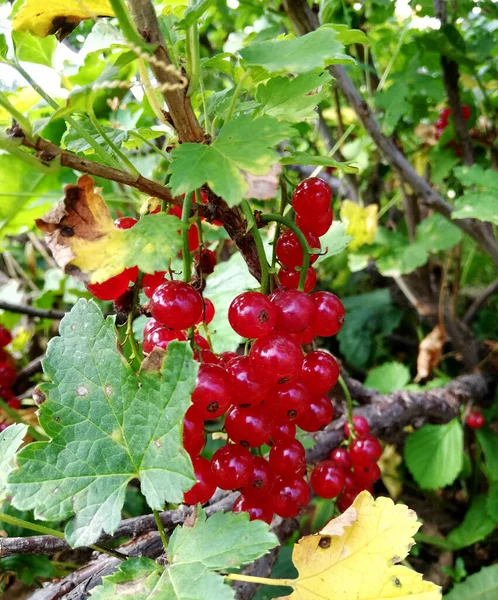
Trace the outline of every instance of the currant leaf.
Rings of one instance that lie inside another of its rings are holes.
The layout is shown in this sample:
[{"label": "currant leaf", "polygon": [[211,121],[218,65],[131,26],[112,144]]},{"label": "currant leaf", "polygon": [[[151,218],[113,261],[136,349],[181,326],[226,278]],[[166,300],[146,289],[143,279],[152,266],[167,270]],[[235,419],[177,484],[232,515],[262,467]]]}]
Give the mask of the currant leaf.
[{"label": "currant leaf", "polygon": [[22,442],[27,430],[27,426],[19,423],[20,424],[13,424],[0,433],[0,502],[5,498],[5,489],[8,475],[13,467],[13,463],[16,452]]},{"label": "currant leaf", "polygon": [[71,546],[88,545],[96,541],[102,532],[113,533],[119,525],[126,487],[130,480],[137,478],[141,480],[141,490],[151,508],[161,510],[165,502],[181,502],[185,491],[195,482],[191,462],[182,445],[182,427],[184,414],[189,405],[196,378],[197,366],[192,359],[192,352],[187,343],[172,342],[168,347],[161,374],[149,373],[135,374],[123,359],[116,346],[116,336],[112,318],[105,319],[96,304],[91,301],[80,300],[60,323],[60,336],[50,341],[43,367],[50,382],[40,387],[47,398],[40,407],[40,423],[52,441],[29,444],[18,455],[19,468],[10,475],[8,491],[13,495],[13,505],[20,509],[34,509],[36,518],[56,521],[70,519],[66,527],[66,536]]}]

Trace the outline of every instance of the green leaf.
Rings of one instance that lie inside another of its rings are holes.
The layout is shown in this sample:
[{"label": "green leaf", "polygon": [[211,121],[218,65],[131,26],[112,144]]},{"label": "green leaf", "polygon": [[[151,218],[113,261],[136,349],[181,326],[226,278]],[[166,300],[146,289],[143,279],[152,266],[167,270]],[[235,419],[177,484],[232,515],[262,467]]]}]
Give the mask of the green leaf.
[{"label": "green leaf", "polygon": [[417,225],[416,236],[416,241],[429,252],[437,252],[446,250],[452,248],[462,240],[463,234],[461,230],[441,215],[437,214],[433,214],[423,219],[421,223]]},{"label": "green leaf", "polygon": [[455,175],[464,186],[473,187],[473,189],[465,191],[463,195],[455,200],[455,209],[452,215],[452,219],[463,218],[472,218],[493,223],[498,225],[498,198],[496,195],[496,189],[498,189],[498,173],[491,169],[486,170],[477,164],[470,167],[466,166],[460,167],[455,169]]},{"label": "green leaf", "polygon": [[255,100],[261,105],[258,109],[258,114],[265,114],[276,118],[294,123],[311,118],[316,118],[315,108],[323,99],[329,96],[330,92],[328,85],[332,78],[327,71],[305,73],[291,79],[284,77],[276,77],[271,79],[265,84],[259,85],[255,91]]},{"label": "green leaf", "polygon": [[199,563],[173,565],[165,569],[149,558],[131,558],[121,563],[118,571],[109,576],[103,578],[101,585],[92,590],[91,595],[92,600],[113,600],[120,598],[132,597],[136,600],[231,600],[235,597],[233,588],[225,584],[223,577],[209,571]]},{"label": "green leaf", "polygon": [[479,443],[483,451],[486,462],[487,474],[488,478],[492,481],[498,481],[498,437],[494,431],[489,428],[489,426],[485,426],[484,428],[476,431],[476,435]]},{"label": "green leaf", "polygon": [[264,554],[272,548],[278,545],[278,539],[269,529],[268,525],[261,521],[249,521],[248,515],[244,513],[216,513],[207,519],[205,512],[200,509],[193,527],[176,528],[171,537],[168,548],[168,556],[171,564],[199,563],[210,569],[220,569],[236,567],[253,561]]},{"label": "green leaf", "polygon": [[243,339],[231,327],[228,321],[228,309],[233,299],[241,292],[259,288],[259,283],[249,272],[241,254],[236,252],[228,261],[221,262],[216,265],[213,273],[208,277],[204,295],[212,301],[215,307],[215,315],[209,326],[214,353],[220,353],[226,351],[235,351]]},{"label": "green leaf", "polygon": [[370,41],[364,32],[360,30],[354,29],[349,29],[348,25],[342,24],[327,24],[323,27],[328,27],[332,29],[336,32],[336,40],[346,45],[357,44],[370,45]]},{"label": "green leaf", "polygon": [[94,301],[79,300],[60,325],[60,336],[50,341],[43,367],[50,382],[41,387],[47,398],[40,407],[40,424],[52,440],[28,445],[18,455],[18,469],[9,476],[9,493],[13,494],[13,506],[22,509],[34,509],[36,518],[47,520],[70,520],[64,532],[71,546],[90,545],[98,539],[102,531],[112,534],[119,525],[126,487],[131,479],[140,478],[142,492],[151,508],[161,510],[165,501],[181,502],[184,491],[190,488],[194,479],[190,458],[182,447],[181,434],[184,414],[189,405],[198,366],[192,359],[192,351],[187,343],[174,342],[169,345],[161,373],[142,373],[138,375],[127,365],[117,348],[115,327],[111,318],[105,319]]},{"label": "green leaf", "polygon": [[410,104],[407,98],[409,94],[409,89],[405,82],[396,82],[386,89],[375,93],[375,103],[377,107],[384,110],[384,116],[382,120],[382,125],[383,129],[387,135],[392,134],[401,118],[410,111]]},{"label": "green leaf", "polygon": [[489,488],[486,506],[488,514],[494,521],[498,523],[498,482],[494,482]]},{"label": "green leaf", "polygon": [[495,600],[498,596],[498,563],[490,566],[484,567],[478,572],[473,574],[468,577],[461,583],[456,584],[444,597],[445,600]]},{"label": "green leaf", "polygon": [[411,378],[410,371],[406,365],[396,362],[390,362],[382,365],[370,371],[364,383],[365,387],[376,389],[383,394],[388,394],[404,388],[409,382]]},{"label": "green leaf", "polygon": [[204,13],[209,7],[213,2],[213,0],[194,0],[194,2],[188,7],[183,16],[182,20],[178,22],[178,28],[182,29],[186,29],[195,23],[199,21]]},{"label": "green leaf", "polygon": [[14,458],[18,449],[22,442],[28,428],[27,425],[21,424],[12,424],[0,433],[0,504],[5,499],[7,478],[13,467]]},{"label": "green leaf", "polygon": [[327,27],[322,27],[314,31],[299,37],[252,43],[239,51],[242,58],[250,66],[262,66],[270,73],[285,72],[296,74],[308,72],[332,64],[355,62],[353,58],[344,54],[344,46],[337,38],[337,34],[334,30]]},{"label": "green leaf", "polygon": [[328,156],[322,156],[303,153],[299,152],[296,152],[289,156],[284,156],[280,161],[282,165],[293,164],[311,165],[330,166],[336,168],[346,173],[358,173],[359,169],[356,163],[346,162],[340,162]]},{"label": "green leaf", "polygon": [[6,40],[5,34],[1,33],[3,34],[0,34],[0,58],[6,58],[8,51],[8,46]]},{"label": "green leaf", "polygon": [[52,66],[53,55],[57,45],[57,41],[55,36],[49,36],[42,38],[33,35],[27,31],[14,31],[12,33],[12,38],[14,43],[15,53],[17,60],[44,65],[50,67]]},{"label": "green leaf", "polygon": [[463,467],[463,432],[461,424],[456,418],[444,425],[425,425],[410,435],[406,442],[404,455],[407,467],[419,485],[423,489],[437,489],[452,484],[458,476]]},{"label": "green leaf", "polygon": [[278,158],[273,147],[291,134],[289,126],[270,117],[262,117],[254,120],[248,116],[241,116],[225,124],[211,146],[195,143],[185,143],[175,148],[171,153],[173,160],[170,166],[171,179],[170,184],[174,196],[192,192],[207,183],[214,192],[225,199],[230,206],[240,203],[246,195],[252,196],[243,170],[255,175],[266,175]]},{"label": "green leaf", "polygon": [[[80,133],[71,127],[69,128],[62,138],[62,142],[68,150],[78,153],[84,153],[91,149],[90,144],[82,137]],[[115,154],[104,140],[88,118],[80,118],[78,121],[82,128],[86,131],[96,140],[98,144],[104,147],[110,154]],[[102,125],[103,130],[111,140],[119,147],[128,139],[128,132],[122,130],[109,127]]]},{"label": "green leaf", "polygon": [[474,497],[461,525],[451,531],[447,538],[447,540],[455,550],[469,546],[477,542],[485,539],[495,528],[495,521],[487,514],[486,507],[487,496],[483,493]]},{"label": "green leaf", "polygon": [[343,252],[353,238],[345,233],[345,224],[340,221],[334,221],[327,233],[320,238],[322,250],[327,250],[327,253],[319,256],[315,263],[318,264],[327,260],[332,257],[337,255]]}]

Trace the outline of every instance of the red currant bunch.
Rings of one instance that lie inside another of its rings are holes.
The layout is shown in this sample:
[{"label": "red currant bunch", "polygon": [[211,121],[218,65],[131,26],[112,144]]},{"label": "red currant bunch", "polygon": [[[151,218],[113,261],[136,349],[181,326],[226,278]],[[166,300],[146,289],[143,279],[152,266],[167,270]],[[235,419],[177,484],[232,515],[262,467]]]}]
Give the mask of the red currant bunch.
[{"label": "red currant bunch", "polygon": [[[442,135],[444,131],[449,125],[449,119],[451,115],[452,111],[450,108],[444,108],[440,110],[439,118],[435,121],[436,131],[436,135],[435,133],[436,140],[439,140]],[[454,147],[455,153],[458,157],[463,157],[463,151],[461,146],[457,144],[455,140],[451,140],[447,145],[449,147]],[[467,121],[471,115],[471,109],[466,105],[462,105],[461,110],[463,118]]]}]

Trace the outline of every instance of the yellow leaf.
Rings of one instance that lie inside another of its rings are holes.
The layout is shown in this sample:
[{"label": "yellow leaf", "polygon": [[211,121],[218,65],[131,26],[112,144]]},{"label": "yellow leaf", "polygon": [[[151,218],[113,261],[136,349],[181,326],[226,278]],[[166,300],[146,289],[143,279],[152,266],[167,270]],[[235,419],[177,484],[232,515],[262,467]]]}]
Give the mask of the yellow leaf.
[{"label": "yellow leaf", "polygon": [[13,28],[18,31],[29,31],[33,34],[42,38],[55,33],[60,40],[65,38],[82,20],[105,16],[115,16],[109,0],[51,0],[43,2],[39,0],[26,0],[13,19]]},{"label": "yellow leaf", "polygon": [[405,558],[413,542],[413,537],[420,527],[415,513],[403,505],[395,505],[391,499],[382,497],[375,500],[368,492],[362,492],[356,499],[352,506],[337,519],[333,520],[318,534],[304,537],[294,547],[292,559],[300,575],[294,580],[280,580],[281,584],[295,589],[287,600],[381,600],[385,599],[412,600],[440,600],[440,588],[433,583],[423,580],[421,575],[410,569],[396,564]]},{"label": "yellow leaf", "polygon": [[384,448],[381,458],[379,459],[378,464],[382,474],[382,480],[392,498],[396,500],[401,493],[403,488],[402,482],[397,471],[397,467],[402,463],[402,458],[396,450],[396,446],[387,444]]},{"label": "yellow leaf", "polygon": [[103,199],[95,189],[93,180],[88,174],[79,178],[76,185],[67,185],[64,190],[65,194],[63,200],[53,209],[41,218],[36,220],[37,227],[44,232],[46,241],[58,265],[70,274],[86,283],[99,283],[121,273],[124,269],[136,266],[145,273],[167,270],[170,259],[174,257],[181,248],[181,237],[180,232],[185,226],[177,217],[163,213],[145,216],[130,229],[122,230],[115,227],[112,217]]},{"label": "yellow leaf", "polygon": [[347,223],[346,233],[354,238],[352,242],[350,242],[349,247],[351,250],[355,250],[366,244],[371,244],[374,242],[378,221],[378,209],[377,205],[373,204],[366,207],[362,207],[349,200],[342,202],[341,211],[341,219]]}]

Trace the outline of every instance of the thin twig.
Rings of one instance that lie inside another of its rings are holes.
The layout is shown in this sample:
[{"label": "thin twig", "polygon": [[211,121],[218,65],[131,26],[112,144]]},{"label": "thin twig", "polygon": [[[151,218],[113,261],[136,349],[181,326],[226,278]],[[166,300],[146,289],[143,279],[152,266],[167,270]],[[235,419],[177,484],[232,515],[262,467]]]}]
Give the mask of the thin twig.
[{"label": "thin twig", "polygon": [[20,314],[25,314],[29,316],[58,320],[62,319],[66,313],[65,311],[50,309],[49,310],[41,309],[29,306],[16,304],[0,300],[0,310],[4,310],[10,312]]},{"label": "thin twig", "polygon": [[498,291],[498,279],[497,279],[488,285],[482,293],[471,305],[465,314],[462,320],[465,324],[469,324],[473,319],[479,310],[487,301],[490,297]]}]

